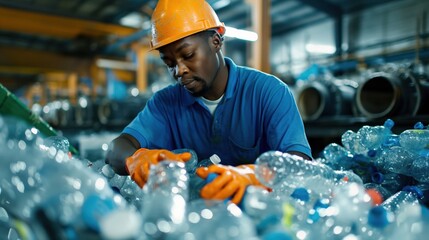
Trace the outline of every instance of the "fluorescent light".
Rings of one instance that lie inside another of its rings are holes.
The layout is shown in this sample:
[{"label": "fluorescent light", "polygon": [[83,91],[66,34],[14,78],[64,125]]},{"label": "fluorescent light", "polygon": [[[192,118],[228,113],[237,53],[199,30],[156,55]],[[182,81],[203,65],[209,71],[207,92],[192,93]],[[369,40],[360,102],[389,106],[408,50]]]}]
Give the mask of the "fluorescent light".
[{"label": "fluorescent light", "polygon": [[140,14],[136,12],[133,12],[129,14],[120,19],[120,21],[119,21],[121,25],[130,27],[139,28],[142,26],[143,19],[141,15]]},{"label": "fluorescent light", "polygon": [[105,59],[97,59],[96,62],[96,66],[98,66],[100,68],[105,68],[114,69],[125,70],[134,71],[136,70],[136,66],[135,64],[131,62],[115,60]]},{"label": "fluorescent light", "polygon": [[238,29],[231,27],[226,27],[226,29],[225,36],[228,37],[240,39],[248,41],[256,41],[258,38],[258,34],[252,31]]},{"label": "fluorescent light", "polygon": [[214,3],[213,3],[212,7],[216,10],[217,10],[226,6],[230,4],[230,0],[222,0],[218,1]]},{"label": "fluorescent light", "polygon": [[306,44],[305,48],[306,48],[307,51],[311,53],[322,54],[331,54],[335,53],[336,49],[335,47],[331,45],[327,45],[311,44]]}]

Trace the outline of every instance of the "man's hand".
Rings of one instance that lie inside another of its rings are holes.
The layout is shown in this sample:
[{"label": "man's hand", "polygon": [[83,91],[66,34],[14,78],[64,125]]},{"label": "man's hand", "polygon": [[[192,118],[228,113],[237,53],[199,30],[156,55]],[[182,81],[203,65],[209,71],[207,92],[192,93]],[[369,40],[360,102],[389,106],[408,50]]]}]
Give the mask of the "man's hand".
[{"label": "man's hand", "polygon": [[262,186],[256,178],[254,172],[254,165],[243,165],[236,167],[221,165],[218,164],[207,167],[198,168],[196,172],[197,175],[206,180],[210,173],[211,174],[214,173],[218,175],[213,181],[204,186],[201,190],[200,194],[202,198],[207,199],[217,199],[222,200],[230,198],[233,203],[238,204],[240,203],[247,187],[247,186],[251,185]]},{"label": "man's hand", "polygon": [[134,181],[141,187],[143,187],[149,178],[149,174],[150,166],[156,164],[161,161],[166,160],[171,160],[176,161],[185,162],[191,159],[191,153],[187,152],[176,154],[168,150],[162,149],[156,149],[152,150],[144,148],[140,148],[131,156],[126,159],[126,169],[129,174]]}]

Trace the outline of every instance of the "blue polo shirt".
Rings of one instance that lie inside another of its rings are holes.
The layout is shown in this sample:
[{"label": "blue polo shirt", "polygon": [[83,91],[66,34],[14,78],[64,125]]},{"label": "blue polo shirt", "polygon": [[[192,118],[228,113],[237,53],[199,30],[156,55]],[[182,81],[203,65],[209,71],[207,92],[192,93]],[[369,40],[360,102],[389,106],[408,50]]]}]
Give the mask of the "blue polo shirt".
[{"label": "blue polo shirt", "polygon": [[301,152],[311,157],[311,151],[305,133],[303,123],[292,94],[287,85],[274,76],[247,67],[237,66],[230,58],[224,58],[229,71],[227,87],[223,98],[218,105],[213,115],[209,111],[200,98],[193,97],[186,89],[178,84],[172,85],[156,92],[148,102],[145,107],[123,131],[137,139],[142,147],[153,149],[167,149],[171,150],[183,148],[193,149],[197,154],[199,159],[205,159],[216,153],[221,159],[222,164],[234,166],[253,163],[259,155],[268,150],[278,150],[283,152],[294,151]]}]

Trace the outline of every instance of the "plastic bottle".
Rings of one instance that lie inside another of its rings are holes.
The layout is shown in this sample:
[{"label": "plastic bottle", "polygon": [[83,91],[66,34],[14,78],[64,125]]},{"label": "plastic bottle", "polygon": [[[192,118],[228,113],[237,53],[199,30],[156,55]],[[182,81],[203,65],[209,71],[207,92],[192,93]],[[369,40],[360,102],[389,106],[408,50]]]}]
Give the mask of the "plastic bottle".
[{"label": "plastic bottle", "polygon": [[[83,204],[81,210],[82,219],[88,227],[96,232],[105,239],[136,239],[141,231],[140,232],[141,222],[140,214],[132,208],[119,207],[112,198],[107,198],[96,195],[88,195]],[[125,221],[128,224],[124,224]]]},{"label": "plastic bottle", "polygon": [[378,192],[382,198],[383,200],[383,201],[389,198],[392,194],[391,192],[381,185],[376,183],[373,183],[369,182],[364,184],[365,189],[372,189]]},{"label": "plastic bottle", "polygon": [[413,162],[415,158],[417,158],[416,154],[413,153],[400,146],[395,146],[383,152],[378,160],[376,165],[384,171],[407,175],[411,175],[412,174],[410,170]]},{"label": "plastic bottle", "polygon": [[341,146],[335,143],[331,143],[325,147],[323,151],[323,156],[326,161],[321,161],[326,164],[332,168],[337,170],[342,169],[351,169],[354,163],[353,162],[353,155],[348,150]]},{"label": "plastic bottle", "polygon": [[189,152],[191,155],[191,159],[186,162],[185,164],[186,172],[187,170],[188,174],[192,174],[196,172],[195,171],[198,161],[198,157],[195,151],[191,149],[188,149],[185,148],[181,149],[176,149],[171,152],[173,152],[177,154],[180,153]]},{"label": "plastic bottle", "polygon": [[357,135],[359,135],[361,144],[367,149],[369,150],[374,149],[378,149],[388,138],[392,133],[391,130],[394,125],[394,124],[393,120],[389,119],[387,120],[386,120],[383,126],[364,126],[362,127],[358,130]]},{"label": "plastic bottle", "polygon": [[340,185],[334,189],[331,205],[327,208],[327,215],[325,219],[324,235],[325,239],[342,239],[351,234],[357,235],[358,233],[354,226],[359,225],[367,215],[373,204],[371,196],[367,194],[366,189],[361,185],[354,183],[350,183],[346,184]]},{"label": "plastic bottle", "polygon": [[380,206],[375,206],[369,210],[368,215],[364,222],[360,225],[358,235],[361,239],[376,240],[391,239],[391,232],[393,231],[395,218],[394,214],[390,211]]},{"label": "plastic bottle", "polygon": [[[10,230],[11,230],[11,226],[9,216],[7,212],[4,208],[0,207],[0,239],[8,239],[8,235]],[[1,188],[0,191],[1,193]]]},{"label": "plastic bottle", "polygon": [[[13,148],[0,148],[1,155],[5,157],[5,161],[1,162],[0,174],[4,177],[1,186],[0,204],[12,214],[14,218],[32,225],[40,225],[41,232],[45,231],[54,238],[61,239],[65,237],[72,240],[81,232],[87,231],[89,227],[84,220],[81,209],[87,197],[94,194],[113,201],[118,206],[125,206],[125,200],[117,195],[109,188],[105,178],[89,169],[80,161],[71,160],[68,155],[59,150],[56,154],[50,154],[35,146],[27,146],[24,151]],[[39,224],[44,221],[47,224]]]},{"label": "plastic bottle", "polygon": [[251,218],[255,225],[258,232],[263,233],[268,232],[277,227],[281,223],[282,215],[283,217],[282,210],[283,198],[277,194],[273,192],[269,192],[265,189],[258,187],[254,186],[250,186],[246,188],[246,192],[241,203],[241,208],[245,214]]},{"label": "plastic bottle", "polygon": [[70,143],[68,139],[66,137],[62,136],[51,136],[44,139],[42,144],[43,146],[48,148],[53,147],[58,151],[63,151],[64,153],[68,153],[69,151]]},{"label": "plastic bottle", "polygon": [[195,170],[192,170],[190,174],[189,187],[189,201],[192,201],[196,199],[200,198],[200,193],[201,189],[207,182],[203,179],[198,176],[198,175],[194,174],[197,168],[202,167],[207,167],[214,164],[218,164],[222,161],[221,160],[218,155],[215,154],[210,157],[206,159],[204,159],[200,161],[196,164]]},{"label": "plastic bottle", "polygon": [[121,195],[128,203],[132,205],[138,209],[141,207],[141,202],[144,194],[142,189],[132,180],[130,176],[126,175],[119,175],[114,172],[110,165],[104,163],[104,158],[99,160],[91,163],[90,168],[107,179],[109,185],[113,191]]},{"label": "plastic bottle", "polygon": [[416,156],[416,157],[412,163],[410,169],[411,176],[415,179],[420,182],[429,183],[429,157]]},{"label": "plastic bottle", "polygon": [[185,164],[181,162],[164,160],[155,165],[151,166],[149,177],[147,182],[143,188],[144,194],[143,200],[141,204],[141,210],[144,234],[150,239],[176,239],[187,231],[186,210],[186,206],[188,199],[188,185],[189,177],[185,168]]},{"label": "plastic bottle", "polygon": [[368,151],[368,150],[361,142],[361,136],[353,131],[351,130],[347,130],[341,137],[341,142],[344,147],[354,155],[357,154],[366,155]]},{"label": "plastic bottle", "polygon": [[399,239],[416,240],[427,239],[429,235],[429,210],[426,206],[419,204],[413,204],[407,203],[402,205],[396,214],[396,221],[394,225],[394,228],[390,234],[390,239]]},{"label": "plastic bottle", "polygon": [[[256,176],[261,183],[275,190],[281,183],[286,183],[294,187],[307,187],[313,190],[317,188],[323,189],[331,183],[332,184],[341,181],[344,175],[338,174],[331,168],[325,164],[314,161],[307,161],[297,156],[277,151],[269,151],[260,155],[255,162],[255,172]],[[303,182],[307,184],[302,185]]]},{"label": "plastic bottle", "polygon": [[250,218],[245,214],[242,211],[237,205],[227,203],[223,201],[198,199],[189,203],[187,212],[189,228],[183,239],[196,239],[219,240],[230,239],[228,240],[258,239],[257,234],[255,230],[255,226]]},{"label": "plastic bottle", "polygon": [[402,147],[412,152],[416,153],[421,150],[429,148],[429,129],[419,128],[421,129],[410,129],[406,130],[399,134],[399,142]]},{"label": "plastic bottle", "polygon": [[402,190],[394,194],[383,202],[381,205],[382,206],[387,209],[395,213],[399,210],[401,209],[402,205],[407,204],[411,204],[415,205],[420,204],[419,200],[423,197],[423,193],[420,188],[419,188],[415,186],[405,186]]}]

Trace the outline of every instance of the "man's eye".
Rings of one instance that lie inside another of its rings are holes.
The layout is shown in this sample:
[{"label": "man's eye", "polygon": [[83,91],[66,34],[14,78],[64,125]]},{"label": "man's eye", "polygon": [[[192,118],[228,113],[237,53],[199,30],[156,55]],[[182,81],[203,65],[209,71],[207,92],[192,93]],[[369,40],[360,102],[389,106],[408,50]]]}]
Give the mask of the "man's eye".
[{"label": "man's eye", "polygon": [[191,59],[194,55],[194,54],[192,51],[191,53],[185,54],[184,57],[186,59]]}]

